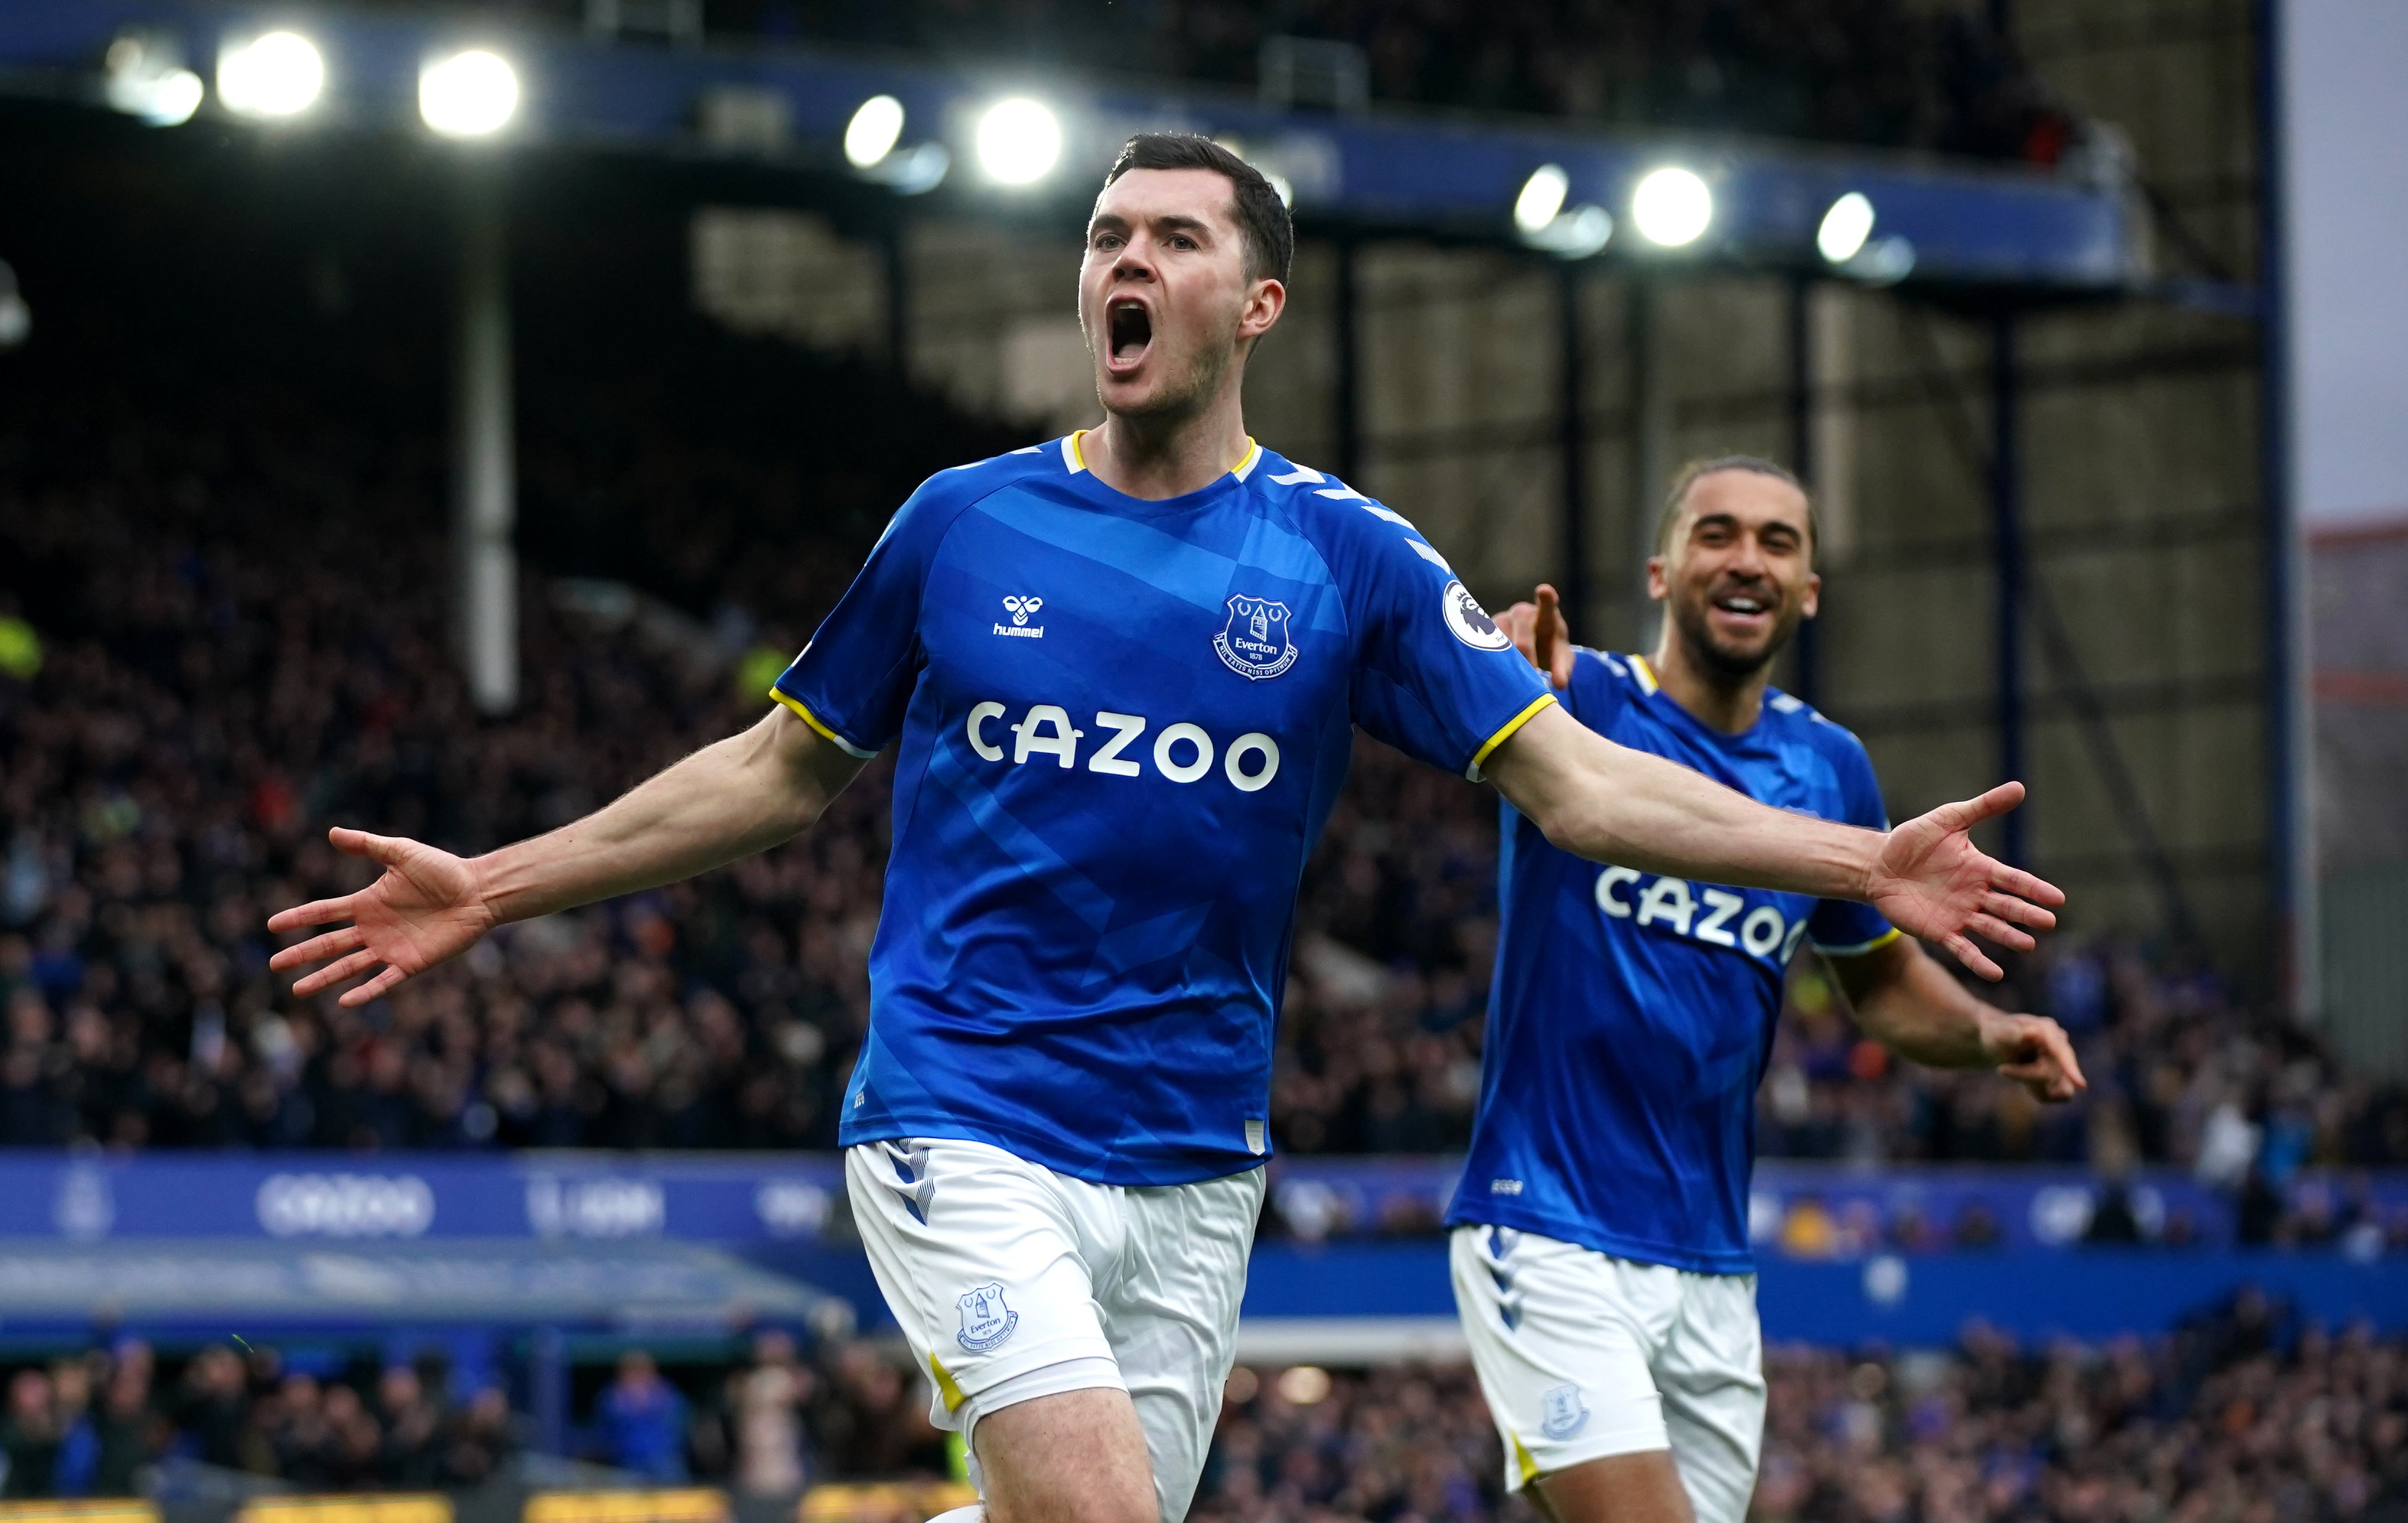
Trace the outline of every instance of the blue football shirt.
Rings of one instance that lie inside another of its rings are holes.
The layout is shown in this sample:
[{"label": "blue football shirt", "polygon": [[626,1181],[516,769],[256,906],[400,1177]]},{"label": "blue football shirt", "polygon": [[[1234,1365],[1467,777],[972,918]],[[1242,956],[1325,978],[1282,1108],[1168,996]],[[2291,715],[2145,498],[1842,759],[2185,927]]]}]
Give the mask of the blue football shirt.
[{"label": "blue football shirt", "polygon": [[866,756],[899,741],[885,900],[870,955],[871,1026],[845,1099],[838,1139],[848,1145],[911,1135],[973,1140],[1092,1183],[1136,1185],[1189,1182],[1243,1171],[1267,1156],[1270,1063],[1300,874],[1345,775],[1354,725],[1447,771],[1477,777],[1480,761],[1552,697],[1435,551],[1402,518],[1341,483],[1258,448],[1212,485],[1171,500],[1143,501],[1108,487],[1085,467],[1076,436],[932,477],[907,503],[773,696],[848,752]]},{"label": "blue football shirt", "polygon": [[[1784,971],[1802,938],[1838,956],[1866,953],[1899,933],[1866,904],[1698,883],[1586,861],[1556,849],[1508,805],[1500,864],[1500,930],[1478,1113],[1465,1171],[1447,1220],[1524,1229],[1623,1257],[1713,1273],[1751,1271],[1746,1212],[1755,1143],[1755,1100],[1782,999]],[[1887,823],[1870,761],[1856,739],[1788,694],[1770,692],[1756,725],[1737,737],[1714,731],[1660,691],[1644,659],[1580,650],[1563,703],[1582,723],[1620,744],[1672,759],[1770,806],[1880,829]]]}]

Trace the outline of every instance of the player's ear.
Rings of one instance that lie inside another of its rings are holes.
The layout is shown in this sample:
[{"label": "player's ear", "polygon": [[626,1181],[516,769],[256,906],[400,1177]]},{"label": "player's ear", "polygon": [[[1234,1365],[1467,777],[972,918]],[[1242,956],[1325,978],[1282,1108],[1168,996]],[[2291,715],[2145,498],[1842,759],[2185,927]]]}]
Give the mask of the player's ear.
[{"label": "player's ear", "polygon": [[1806,581],[1801,604],[1802,617],[1809,619],[1817,618],[1819,611],[1819,595],[1821,581],[1819,574],[1811,572]]},{"label": "player's ear", "polygon": [[1273,326],[1283,311],[1286,294],[1283,283],[1275,279],[1266,277],[1251,282],[1240,318],[1238,336],[1242,339],[1258,338]]},{"label": "player's ear", "polygon": [[1666,557],[1661,554],[1651,556],[1647,563],[1647,590],[1650,600],[1664,601],[1669,596],[1669,569]]}]

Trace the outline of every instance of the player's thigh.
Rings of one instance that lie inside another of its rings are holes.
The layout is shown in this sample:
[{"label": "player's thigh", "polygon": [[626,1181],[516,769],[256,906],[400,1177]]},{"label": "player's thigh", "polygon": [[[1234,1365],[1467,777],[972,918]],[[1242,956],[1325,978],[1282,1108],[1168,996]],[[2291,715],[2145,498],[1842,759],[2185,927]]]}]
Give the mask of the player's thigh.
[{"label": "player's thigh", "polygon": [[1752,1500],[1759,1461],[1767,1400],[1754,1275],[1683,1275],[1682,1307],[1655,1364],[1672,1450],[1699,1523],[1742,1523]]},{"label": "player's thigh", "polygon": [[1694,1523],[1691,1505],[1673,1455],[1669,1450],[1649,1450],[1590,1459],[1547,1474],[1531,1483],[1525,1493],[1549,1523]]},{"label": "player's thigh", "polygon": [[1117,1389],[1085,1388],[1034,1398],[995,1411],[979,1421],[974,1441],[980,1463],[986,1523],[1155,1523],[1158,1508],[1144,1437],[1128,1394]]},{"label": "player's thigh", "polygon": [[1674,1271],[1631,1263],[1531,1233],[1464,1226],[1451,1236],[1451,1269],[1460,1316],[1477,1376],[1504,1444],[1508,1488],[1521,1490],[1530,1480],[1611,1457],[1667,1450],[1670,1442],[1650,1365],[1678,1307]]},{"label": "player's thigh", "polygon": [[921,1371],[932,1383],[931,1418],[942,1429],[968,1430],[1004,1401],[1054,1395],[1068,1387],[1119,1385],[1098,1318],[1078,1208],[1051,1171],[984,1144],[946,1140],[908,1140],[853,1146],[846,1154],[848,1195],[876,1279]]},{"label": "player's thigh", "polygon": [[1154,1469],[1161,1516],[1169,1523],[1184,1517],[1207,1459],[1232,1363],[1248,1257],[1266,1187],[1264,1171],[1257,1169],[1224,1178],[1180,1185],[1127,1190],[1123,1202],[1127,1233],[1116,1272],[1097,1287],[1105,1329],[1146,1439]]}]

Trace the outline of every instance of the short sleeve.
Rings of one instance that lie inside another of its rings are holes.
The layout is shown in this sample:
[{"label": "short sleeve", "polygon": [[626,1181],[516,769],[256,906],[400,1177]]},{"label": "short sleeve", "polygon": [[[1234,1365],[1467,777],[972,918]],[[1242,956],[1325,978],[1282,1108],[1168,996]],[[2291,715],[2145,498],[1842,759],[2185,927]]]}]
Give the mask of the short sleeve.
[{"label": "short sleeve", "polygon": [[1438,554],[1397,516],[1378,509],[1335,537],[1333,568],[1340,582],[1355,634],[1352,715],[1369,734],[1429,764],[1476,780],[1488,754],[1554,698],[1546,684]]},{"label": "short sleeve", "polygon": [[865,759],[874,755],[897,737],[924,659],[919,629],[922,595],[930,560],[955,511],[931,490],[934,482],[924,485],[897,511],[854,580],[800,654],[773,685],[769,696],[849,754]]},{"label": "short sleeve", "polygon": [[[1827,955],[1848,956],[1867,954],[1900,934],[1873,907],[1852,899],[1824,899],[1819,902],[1809,919],[1808,935],[1813,945]],[[1840,730],[1843,744],[1830,748],[1832,765],[1842,789],[1844,823],[1886,831],[1889,822],[1870,759],[1855,738]]]}]

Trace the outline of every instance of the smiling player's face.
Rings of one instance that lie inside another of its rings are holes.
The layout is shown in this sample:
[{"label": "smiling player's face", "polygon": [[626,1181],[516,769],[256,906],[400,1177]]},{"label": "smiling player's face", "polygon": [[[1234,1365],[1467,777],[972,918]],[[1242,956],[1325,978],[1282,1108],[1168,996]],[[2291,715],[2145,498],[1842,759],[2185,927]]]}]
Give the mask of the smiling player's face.
[{"label": "smiling player's face", "polygon": [[1650,560],[1650,596],[1665,603],[1686,654],[1707,670],[1735,680],[1761,671],[1817,607],[1820,579],[1813,570],[1809,505],[1799,489],[1778,478],[1751,470],[1727,469],[1709,472],[1693,482],[1665,553]]},{"label": "smiling player's face", "polygon": [[1125,416],[1175,415],[1197,411],[1216,395],[1239,360],[1240,344],[1261,335],[1276,318],[1284,293],[1276,280],[1246,279],[1244,237],[1236,219],[1233,187],[1226,177],[1209,169],[1133,169],[1104,189],[1091,218],[1080,280],[1080,322],[1095,364],[1098,400],[1108,411]]}]

